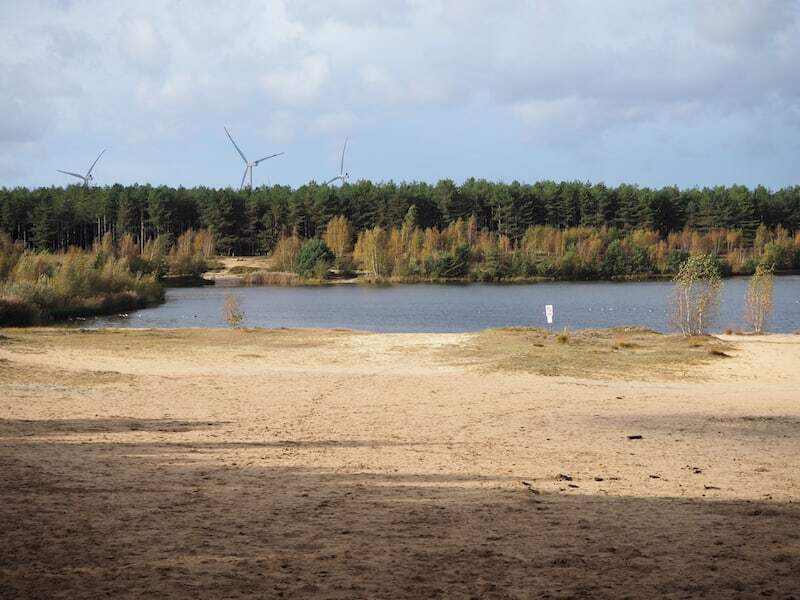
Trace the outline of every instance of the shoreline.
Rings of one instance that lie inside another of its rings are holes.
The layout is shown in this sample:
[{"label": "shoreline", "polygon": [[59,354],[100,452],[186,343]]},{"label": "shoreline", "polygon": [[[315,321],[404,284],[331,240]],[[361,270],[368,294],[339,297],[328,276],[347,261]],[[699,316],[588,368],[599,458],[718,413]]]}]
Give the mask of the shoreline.
[{"label": "shoreline", "polygon": [[[491,280],[482,280],[476,277],[447,278],[389,277],[377,281],[367,277],[336,278],[326,279],[302,278],[293,273],[277,271],[267,271],[273,276],[290,275],[297,279],[288,283],[280,283],[274,282],[259,284],[245,283],[245,275],[221,273],[207,279],[204,274],[202,282],[198,282],[196,286],[188,285],[184,287],[198,287],[204,285],[210,285],[252,287],[324,287],[340,285],[393,286],[426,284],[433,285],[455,285],[466,286],[472,284],[497,285],[533,285],[541,283],[632,283],[672,281],[675,274],[648,274],[606,278],[591,278],[585,279],[536,276],[530,277],[519,277]],[[798,270],[775,271],[775,277],[800,275]],[[752,274],[732,274],[723,276],[722,280],[742,278],[749,278]]]}]

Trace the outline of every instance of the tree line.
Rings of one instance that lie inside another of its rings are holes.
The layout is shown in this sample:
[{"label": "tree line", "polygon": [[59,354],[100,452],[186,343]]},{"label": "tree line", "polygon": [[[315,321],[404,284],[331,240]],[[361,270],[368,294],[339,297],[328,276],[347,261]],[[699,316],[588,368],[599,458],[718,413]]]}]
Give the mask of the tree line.
[{"label": "tree line", "polygon": [[532,227],[545,226],[560,230],[609,228],[623,232],[642,230],[657,232],[662,238],[687,228],[704,234],[720,228],[740,231],[744,246],[753,245],[760,225],[772,232],[780,227],[791,235],[800,229],[800,185],[773,191],[764,187],[726,186],[684,189],[665,187],[657,189],[624,184],[615,187],[579,182],[495,183],[471,178],[459,186],[447,179],[434,184],[361,181],[336,187],[311,183],[296,188],[275,186],[236,191],[231,189],[154,187],[146,185],[100,187],[0,188],[0,230],[30,249],[62,251],[74,245],[88,250],[107,233],[116,241],[128,234],[143,249],[147,241],[161,237],[170,243],[187,230],[209,229],[214,232],[218,250],[224,254],[265,254],[271,252],[280,239],[294,235],[303,240],[322,236],[331,217],[345,216],[356,235],[367,230],[401,228],[413,205],[416,228],[444,230],[458,221],[474,220],[477,229],[505,237],[516,247]]},{"label": "tree line", "polygon": [[[675,274],[690,256],[712,256],[721,275],[753,274],[759,265],[782,271],[800,269],[800,230],[793,235],[780,225],[771,231],[761,223],[750,240],[741,229],[716,228],[703,231],[687,228],[665,235],[650,229],[619,229],[611,227],[572,227],[563,229],[547,225],[530,226],[516,243],[507,235],[479,227],[477,218],[459,219],[442,229],[417,227],[416,208],[412,205],[400,227],[376,227],[357,232],[346,217],[336,216],[329,221],[321,238],[302,239],[296,234],[280,238],[272,253],[273,270],[296,273],[305,278],[323,279],[333,273],[344,274],[358,272],[365,278],[400,282],[449,280],[496,281],[546,278],[579,280],[645,277]],[[252,277],[252,283],[276,281],[259,274]]]}]

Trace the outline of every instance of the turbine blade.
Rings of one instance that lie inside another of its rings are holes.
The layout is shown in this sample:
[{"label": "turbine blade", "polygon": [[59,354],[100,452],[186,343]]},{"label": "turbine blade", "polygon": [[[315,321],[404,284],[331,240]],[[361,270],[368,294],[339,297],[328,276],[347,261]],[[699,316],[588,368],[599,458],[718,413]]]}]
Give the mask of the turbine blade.
[{"label": "turbine blade", "polygon": [[324,184],[327,185],[328,185],[332,183],[337,180],[341,179],[341,176],[337,176],[329,180]]},{"label": "turbine blade", "polygon": [[243,175],[242,180],[240,185],[240,189],[242,189],[244,185],[245,179],[247,175],[249,167],[246,167],[244,172]]},{"label": "turbine blade", "polygon": [[284,154],[284,152],[279,152],[281,153],[276,153],[257,160],[255,161],[255,165],[257,165],[262,162],[271,158],[279,156]]},{"label": "turbine blade", "polygon": [[91,173],[94,167],[97,163],[106,150],[105,148],[98,156],[92,164],[89,169],[86,175],[87,178]]},{"label": "turbine blade", "polygon": [[340,168],[340,174],[341,176],[344,172],[344,160],[348,139],[346,136],[345,140],[344,145],[342,150]]},{"label": "turbine blade", "polygon": [[84,180],[86,179],[86,177],[82,175],[76,173],[64,171],[62,170],[57,170],[58,172],[72,176]]},{"label": "turbine blade", "polygon": [[226,133],[232,143],[241,157],[244,161],[246,163],[248,162],[247,159],[240,148],[238,146],[229,132],[225,126],[224,128]]}]

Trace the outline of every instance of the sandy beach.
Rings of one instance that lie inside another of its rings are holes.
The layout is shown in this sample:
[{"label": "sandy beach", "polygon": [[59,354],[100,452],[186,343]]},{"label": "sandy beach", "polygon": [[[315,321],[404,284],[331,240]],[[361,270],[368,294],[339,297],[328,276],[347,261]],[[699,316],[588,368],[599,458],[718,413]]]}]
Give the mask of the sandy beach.
[{"label": "sandy beach", "polygon": [[[606,347],[605,337],[582,349],[580,340],[535,344],[517,334],[375,334],[320,330],[127,330],[7,329],[0,337],[0,598],[716,598],[800,598],[800,335],[734,336],[678,360],[671,346],[647,357],[649,338]],[[542,351],[541,356],[526,354],[528,345]]]}]

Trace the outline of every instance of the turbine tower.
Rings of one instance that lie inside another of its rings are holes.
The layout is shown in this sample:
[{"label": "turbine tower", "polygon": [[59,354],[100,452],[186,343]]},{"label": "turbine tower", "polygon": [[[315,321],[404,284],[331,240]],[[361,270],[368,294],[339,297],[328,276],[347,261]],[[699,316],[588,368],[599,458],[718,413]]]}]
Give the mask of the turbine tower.
[{"label": "turbine tower", "polygon": [[336,176],[326,182],[326,186],[338,180],[345,184],[349,177],[349,172],[344,171],[344,159],[347,146],[348,138],[346,137],[342,150],[341,154],[340,169],[340,173]]},{"label": "turbine tower", "polygon": [[81,179],[83,182],[84,186],[88,186],[90,182],[94,180],[92,173],[93,169],[99,160],[106,150],[105,148],[98,156],[92,164],[85,175],[81,175],[77,173],[64,171],[62,170],[57,170],[58,172],[72,176]]},{"label": "turbine tower", "polygon": [[239,189],[242,189],[249,172],[249,186],[251,190],[253,186],[253,168],[262,162],[271,158],[285,154],[282,152],[273,154],[254,161],[249,161],[236,143],[228,130],[224,127],[226,133],[236,150],[243,160],[246,166]]}]

